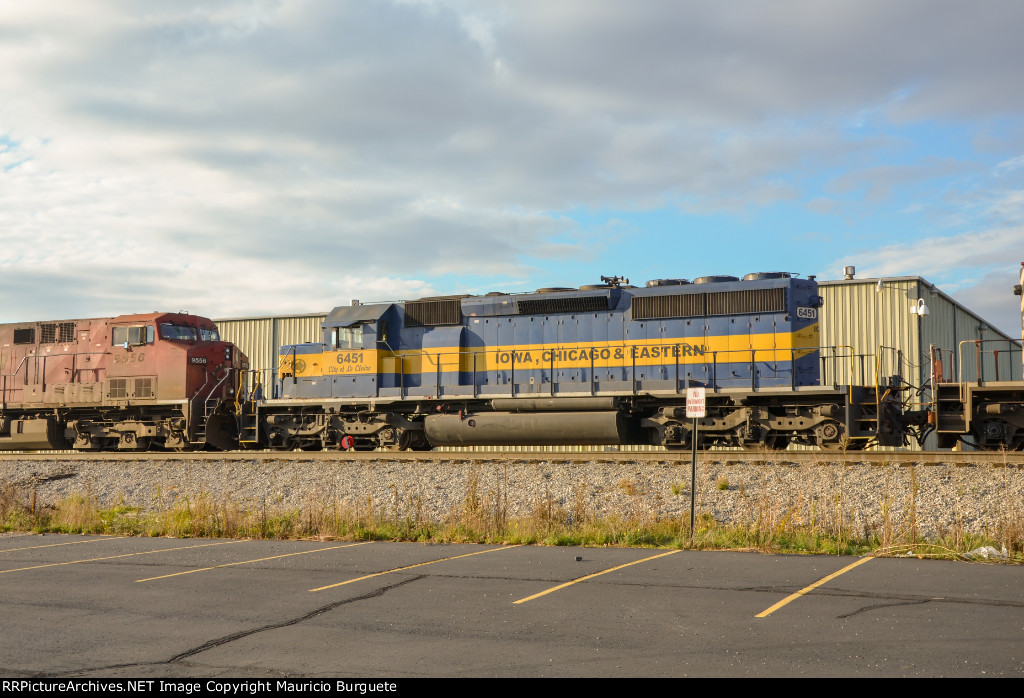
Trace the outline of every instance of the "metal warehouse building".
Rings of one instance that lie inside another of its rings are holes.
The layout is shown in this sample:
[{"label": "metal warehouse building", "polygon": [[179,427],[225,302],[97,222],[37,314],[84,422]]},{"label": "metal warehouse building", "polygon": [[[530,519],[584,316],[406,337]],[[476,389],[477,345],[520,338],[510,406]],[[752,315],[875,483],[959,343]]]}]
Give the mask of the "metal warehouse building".
[{"label": "metal warehouse building", "polygon": [[[849,346],[857,358],[852,366],[847,362],[840,362],[837,368],[844,377],[852,370],[854,384],[864,385],[872,383],[876,355],[880,358],[881,375],[896,373],[896,363],[903,360],[903,376],[916,386],[926,385],[934,369],[941,373],[941,380],[947,382],[982,380],[1022,380],[1021,338],[1006,335],[921,277],[911,276],[877,279],[848,279],[819,282],[819,292],[824,299],[821,315],[821,342],[823,346]],[[1007,305],[1015,302],[1009,287],[1006,291]],[[936,362],[933,367],[930,349],[934,345]],[[831,375],[831,369],[825,366],[827,375]],[[918,311],[927,308],[927,315]]]},{"label": "metal warehouse building", "polygon": [[[824,304],[820,311],[821,346],[841,348],[836,352],[822,352],[822,374],[827,383],[869,385],[877,378],[900,373],[915,387],[926,386],[935,372],[946,382],[985,380],[1022,380],[1021,339],[1004,334],[920,276],[856,279],[852,267],[847,267],[845,279],[818,282]],[[280,345],[322,341],[321,325],[327,314],[225,319],[217,320],[223,339],[235,343],[249,356],[251,367],[276,376]],[[1007,289],[1006,303],[1014,303],[1011,289]]]}]

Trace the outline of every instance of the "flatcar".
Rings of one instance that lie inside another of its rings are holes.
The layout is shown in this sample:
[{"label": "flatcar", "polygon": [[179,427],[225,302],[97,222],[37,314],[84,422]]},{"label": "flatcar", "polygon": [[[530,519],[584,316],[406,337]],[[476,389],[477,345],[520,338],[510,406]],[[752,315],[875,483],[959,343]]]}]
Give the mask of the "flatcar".
[{"label": "flatcar", "polygon": [[928,430],[924,419],[905,419],[896,383],[864,388],[822,374],[823,357],[832,350],[820,347],[819,310],[822,304],[814,277],[803,279],[782,271],[745,275],[653,280],[638,288],[620,277],[602,277],[602,283],[575,288],[543,288],[534,293],[436,297],[403,302],[350,305],[335,308],[323,322],[321,342],[282,346],[278,380],[272,397],[253,402],[240,427],[242,443],[282,449],[423,449],[439,446],[592,444],[650,444],[677,450],[691,445],[693,425],[685,416],[685,389],[699,385],[707,390],[708,413],[695,431],[700,444],[776,450],[793,443],[832,449],[861,447],[869,443],[900,445]]},{"label": "flatcar", "polygon": [[236,405],[241,375],[249,367],[246,357],[232,344],[221,341],[215,324],[209,319],[183,313],[153,313],[106,318],[0,324],[0,450],[76,449],[81,450],[137,450],[151,448],[188,449],[208,446],[225,449],[237,447]]}]

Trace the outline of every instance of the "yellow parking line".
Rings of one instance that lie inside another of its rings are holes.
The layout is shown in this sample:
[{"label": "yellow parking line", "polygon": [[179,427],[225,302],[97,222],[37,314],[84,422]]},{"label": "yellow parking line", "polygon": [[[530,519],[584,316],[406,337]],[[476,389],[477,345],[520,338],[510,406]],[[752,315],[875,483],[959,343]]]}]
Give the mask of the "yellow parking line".
[{"label": "yellow parking line", "polygon": [[24,568],[20,568],[0,571],[0,574],[38,569],[56,566],[68,565],[88,562],[108,560],[141,555],[189,549],[244,542],[247,541],[226,541],[222,542],[198,545],[186,546],[175,548],[147,551],[104,557],[93,558],[63,562],[43,564]]},{"label": "yellow parking line", "polygon": [[106,542],[116,540],[124,540],[120,537],[105,537],[107,538],[102,538],[79,541],[33,546],[12,549],[0,550],[0,553],[4,553],[11,552],[28,550],[62,546],[101,542]]},{"label": "yellow parking line", "polygon": [[405,566],[368,575],[338,583],[316,588],[309,590],[312,592],[316,592],[388,574],[444,561],[457,559],[482,554],[519,547],[519,545],[505,546],[467,554],[461,555]]},{"label": "yellow parking line", "polygon": [[632,562],[621,565],[599,572],[584,576],[566,583],[551,588],[547,590],[531,596],[515,601],[514,604],[521,604],[551,593],[583,581],[615,571],[623,568],[676,553],[681,552],[681,550],[675,550],[656,555]]},{"label": "yellow parking line", "polygon": [[794,593],[755,616],[757,618],[763,618],[801,596],[820,586],[850,570],[873,559],[872,557],[865,557],[829,575],[806,587]]},{"label": "yellow parking line", "polygon": [[279,555],[263,558],[223,564],[205,568],[194,569],[176,573],[136,580],[136,582],[145,582],[210,570],[226,567],[253,563],[293,556],[309,554],[350,547],[368,544],[373,541],[366,541],[364,542],[354,543],[286,554]]}]

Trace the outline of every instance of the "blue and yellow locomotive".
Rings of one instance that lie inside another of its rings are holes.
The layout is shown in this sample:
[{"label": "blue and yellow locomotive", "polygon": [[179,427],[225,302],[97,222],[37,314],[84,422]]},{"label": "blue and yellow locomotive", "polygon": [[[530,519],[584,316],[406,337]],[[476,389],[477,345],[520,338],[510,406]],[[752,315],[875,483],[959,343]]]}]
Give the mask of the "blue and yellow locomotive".
[{"label": "blue and yellow locomotive", "polygon": [[652,444],[681,449],[690,443],[692,426],[684,416],[686,387],[706,387],[709,409],[698,430],[703,444],[782,449],[791,442],[830,447],[855,444],[860,424],[878,417],[863,414],[859,405],[877,405],[877,400],[851,395],[852,386],[821,386],[818,310],[822,303],[815,280],[775,271],[748,275],[654,280],[639,288],[618,277],[602,277],[602,284],[573,288],[545,288],[534,293],[439,297],[403,302],[349,305],[334,309],[324,321],[322,342],[282,346],[276,397],[259,403],[248,440],[278,448],[424,449],[448,445]]}]

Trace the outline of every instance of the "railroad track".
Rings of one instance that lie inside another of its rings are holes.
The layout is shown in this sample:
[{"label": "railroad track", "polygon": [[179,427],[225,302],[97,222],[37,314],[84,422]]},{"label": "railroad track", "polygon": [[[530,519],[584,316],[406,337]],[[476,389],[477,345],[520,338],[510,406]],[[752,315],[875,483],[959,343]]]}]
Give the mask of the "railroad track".
[{"label": "railroad track", "polygon": [[[642,451],[618,452],[562,452],[514,451],[496,449],[484,451],[436,451],[426,452],[404,451],[337,452],[248,450],[244,451],[164,452],[114,452],[92,453],[64,452],[0,453],[0,463],[14,461],[181,461],[341,461],[356,462],[375,461],[436,463],[441,462],[489,462],[505,460],[520,462],[618,463],[625,462],[690,462],[690,452]],[[868,465],[935,466],[939,465],[1024,467],[1024,452],[878,451],[833,452],[791,451],[754,452],[737,450],[715,450],[698,452],[698,463],[719,464],[760,464],[771,465],[825,463],[837,465]]]}]

